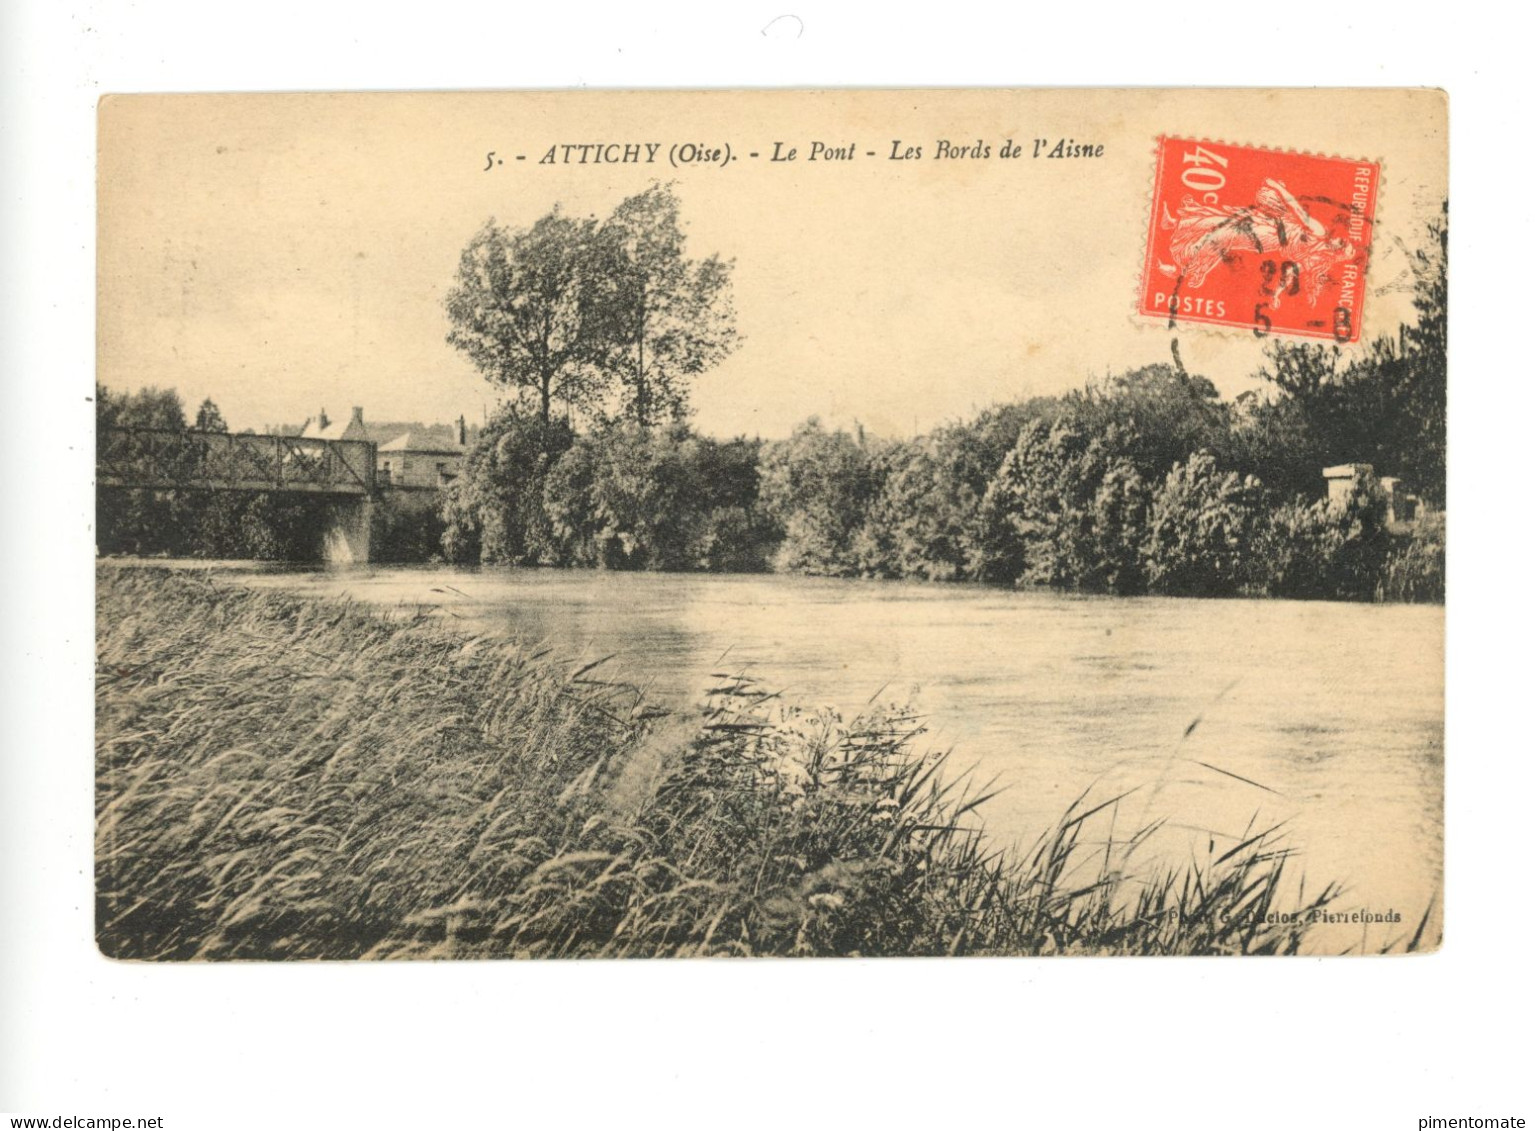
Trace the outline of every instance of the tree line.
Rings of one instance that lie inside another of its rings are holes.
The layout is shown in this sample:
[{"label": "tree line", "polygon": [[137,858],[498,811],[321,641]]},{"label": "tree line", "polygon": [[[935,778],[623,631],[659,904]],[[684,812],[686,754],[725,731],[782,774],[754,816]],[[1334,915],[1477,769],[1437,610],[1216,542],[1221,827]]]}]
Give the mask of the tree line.
[{"label": "tree line", "polygon": [[[1072,393],[1003,406],[910,440],[886,440],[808,420],[782,441],[714,440],[680,423],[651,430],[620,421],[580,433],[560,420],[547,426],[510,408],[492,420],[443,500],[444,552],[448,561],[654,570],[773,571],[832,576],[992,582],[1120,594],[1267,595],[1302,598],[1439,600],[1443,592],[1443,523],[1427,519],[1406,531],[1388,526],[1385,497],[1373,475],[1360,475],[1344,505],[1326,501],[1320,463],[1294,456],[1286,443],[1297,426],[1282,400],[1249,405],[1222,403],[1207,380],[1154,364]],[[1265,483],[1261,470],[1307,487],[1290,495]]]},{"label": "tree line", "polygon": [[[1210,380],[1185,370],[1174,341],[1171,361],[1129,369],[1063,394],[1000,405],[911,439],[886,439],[806,421],[784,440],[710,439],[689,426],[688,386],[737,346],[727,261],[689,258],[673,190],[659,184],[621,203],[607,219],[574,219],[556,209],[523,230],[487,222],[468,242],[446,301],[450,343],[470,357],[504,399],[435,508],[375,508],[375,548],[379,559],[664,570],[761,571],[1049,586],[1093,592],[1442,600],[1444,569],[1443,519],[1391,527],[1378,480],[1362,475],[1342,505],[1327,502],[1321,468],[1354,461],[1403,479],[1436,510],[1445,499],[1446,218],[1437,217],[1414,261],[1416,323],[1348,358],[1333,346],[1273,341],[1265,349],[1258,390],[1224,402]],[[106,550],[260,557],[313,557],[323,516],[308,500],[154,492],[102,492],[100,542]],[[147,427],[186,427],[176,394],[151,389],[123,399],[99,389],[98,419]],[[197,426],[223,428],[216,405],[203,403]]]},{"label": "tree line", "polygon": [[[451,561],[638,569],[771,570],[827,575],[1035,584],[1097,592],[1423,600],[1443,599],[1443,520],[1392,529],[1378,479],[1362,474],[1341,506],[1326,501],[1323,466],[1355,461],[1405,479],[1429,506],[1442,509],[1445,492],[1446,221],[1439,217],[1415,262],[1417,323],[1349,360],[1335,347],[1274,341],[1265,350],[1261,389],[1226,403],[1209,380],[1185,371],[1174,342],[1172,362],[1131,369],[1065,394],[1000,406],[910,440],[887,440],[806,421],[785,441],[713,440],[690,430],[679,385],[670,385],[664,422],[630,398],[618,414],[550,416],[547,398],[510,401],[488,426],[443,502],[444,552]],[[663,211],[674,225],[675,201]]]}]

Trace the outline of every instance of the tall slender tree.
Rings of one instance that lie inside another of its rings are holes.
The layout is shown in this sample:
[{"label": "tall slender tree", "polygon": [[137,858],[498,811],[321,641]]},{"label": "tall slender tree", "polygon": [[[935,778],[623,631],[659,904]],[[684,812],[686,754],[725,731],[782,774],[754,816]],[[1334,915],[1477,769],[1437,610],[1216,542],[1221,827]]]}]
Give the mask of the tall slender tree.
[{"label": "tall slender tree", "polygon": [[717,365],[739,345],[731,289],[732,262],[713,255],[698,261],[687,257],[678,201],[670,185],[657,184],[623,201],[599,229],[604,290],[602,305],[605,330],[602,367],[616,382],[621,392],[619,414],[645,428],[687,415],[690,379]]},{"label": "tall slender tree", "polygon": [[597,363],[603,359],[611,320],[599,304],[599,286],[595,220],[568,218],[556,208],[525,230],[498,226],[492,218],[477,232],[461,254],[456,282],[446,295],[446,311],[452,327],[446,341],[466,354],[490,383],[510,391],[513,399],[529,402],[542,423],[549,424],[556,400],[578,409],[594,403],[602,388],[603,374]]},{"label": "tall slender tree", "polygon": [[205,398],[197,410],[194,426],[195,430],[228,433],[228,428],[227,424],[215,402],[210,398]]}]

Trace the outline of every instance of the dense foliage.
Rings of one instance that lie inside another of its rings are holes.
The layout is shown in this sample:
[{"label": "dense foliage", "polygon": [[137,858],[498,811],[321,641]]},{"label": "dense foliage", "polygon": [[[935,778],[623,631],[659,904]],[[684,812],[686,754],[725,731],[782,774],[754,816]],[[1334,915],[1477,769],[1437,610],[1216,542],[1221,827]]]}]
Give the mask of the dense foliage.
[{"label": "dense foliage", "polygon": [[[1169,432],[1186,432],[1187,418],[1169,415],[1170,429],[1113,403],[1116,394],[1097,391],[1088,399],[1067,398],[1017,424],[1014,441],[986,475],[972,474],[968,455],[987,450],[980,437],[957,425],[914,441],[892,444],[823,429],[812,421],[787,441],[764,446],[763,501],[785,531],[774,568],[818,574],[988,581],[1122,594],[1247,595],[1368,600],[1443,600],[1443,518],[1389,524],[1385,494],[1373,472],[1360,471],[1346,500],[1328,502],[1320,463],[1312,464],[1308,491],[1289,494],[1272,489],[1233,454],[1240,419],[1230,406],[1218,406],[1232,423],[1225,433],[1206,436],[1211,445],[1184,452],[1168,443]],[[1144,395],[1141,372],[1118,377],[1111,386],[1134,398]],[[1168,375],[1155,366],[1145,380],[1166,389]]]},{"label": "dense foliage", "polygon": [[[104,553],[219,559],[310,560],[318,559],[329,516],[324,500],[260,493],[124,488],[99,488],[96,497],[96,545]],[[125,427],[165,431],[185,431],[188,426],[182,403],[176,391],[149,387],[132,394],[117,394],[98,385],[96,399],[98,428]],[[220,409],[210,400],[205,400],[197,412],[193,427],[209,431],[227,431]]]},{"label": "dense foliage", "polygon": [[443,544],[450,560],[508,564],[545,564],[624,569],[758,571],[765,569],[779,532],[758,500],[759,442],[741,439],[723,442],[696,435],[682,425],[652,430],[618,420],[579,437],[561,421],[547,424],[510,406],[491,421],[469,453],[463,474],[444,492],[443,513],[447,523]]},{"label": "dense foliage", "polygon": [[[726,264],[685,258],[675,198],[660,185],[623,203],[608,220],[578,222],[553,214],[522,233],[488,227],[469,248],[450,305],[456,343],[514,395],[482,432],[437,512],[384,510],[374,521],[384,560],[418,560],[442,552],[450,561],[627,569],[784,572],[1041,585],[1108,593],[1434,601],[1444,596],[1446,225],[1438,219],[1416,261],[1416,323],[1347,357],[1331,345],[1273,342],[1265,350],[1261,388],[1226,403],[1209,380],[1185,370],[1174,340],[1171,360],[1109,375],[1067,394],[1000,406],[909,440],[888,440],[808,420],[782,441],[704,438],[685,423],[686,381],[734,346]],[[313,508],[266,498],[189,500],[164,492],[101,492],[101,546],[110,550],[230,556],[309,556],[316,526]],[[148,389],[130,398],[100,397],[101,421],[184,429],[175,393]],[[1389,521],[1379,476],[1397,477],[1423,504],[1417,522]],[[1344,500],[1325,500],[1324,466],[1367,463]],[[217,407],[205,401],[198,424],[222,428]],[[617,413],[601,409],[606,391],[620,394]]]},{"label": "dense foliage", "polygon": [[599,418],[608,415],[647,427],[685,416],[691,379],[713,367],[736,347],[730,264],[717,256],[689,259],[677,199],[670,186],[657,184],[621,202],[607,219],[574,219],[555,209],[524,229],[487,221],[466,246],[444,305],[451,327],[447,342],[464,353],[491,383],[547,427],[555,420],[555,406]]}]

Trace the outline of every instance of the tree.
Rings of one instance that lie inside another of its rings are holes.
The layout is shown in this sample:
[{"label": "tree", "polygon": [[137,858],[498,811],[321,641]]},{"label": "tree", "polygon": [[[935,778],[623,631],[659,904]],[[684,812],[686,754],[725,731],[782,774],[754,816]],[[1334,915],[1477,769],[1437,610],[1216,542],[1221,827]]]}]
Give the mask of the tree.
[{"label": "tree", "polygon": [[489,382],[531,402],[538,419],[547,426],[557,400],[577,411],[595,411],[615,385],[622,391],[618,415],[644,427],[687,414],[687,380],[723,360],[737,345],[730,291],[731,264],[714,255],[699,262],[686,257],[677,200],[669,186],[656,185],[623,201],[606,221],[572,219],[556,208],[525,230],[497,226],[492,218],[477,232],[461,254],[457,279],[444,300],[451,328],[446,340],[468,356]]},{"label": "tree", "polygon": [[456,284],[449,290],[444,303],[452,327],[446,341],[466,354],[491,384],[511,391],[514,398],[531,400],[539,421],[547,427],[556,399],[578,410],[594,403],[601,390],[601,373],[596,364],[611,350],[605,336],[612,331],[612,313],[598,304],[599,291],[611,292],[611,283],[601,283],[596,220],[574,220],[555,209],[526,229],[499,228],[492,218],[477,232],[461,254]]},{"label": "tree", "polygon": [[561,456],[570,449],[576,437],[563,421],[546,422],[536,417],[528,418],[511,405],[503,407],[489,422],[467,454],[461,474],[443,493],[442,516],[444,523],[443,550],[450,561],[519,564],[538,564],[551,553],[552,536],[544,502],[545,483]]},{"label": "tree", "polygon": [[877,454],[879,493],[871,500],[857,542],[861,572],[875,576],[915,576],[947,580],[963,576],[966,524],[971,520],[980,501],[956,473],[937,435],[894,444]]},{"label": "tree", "polygon": [[861,572],[862,561],[855,540],[866,520],[868,508],[880,491],[883,466],[861,434],[856,438],[843,431],[828,432],[814,416],[795,429],[790,438],[764,446],[760,467],[760,498],[768,516],[784,530],[785,538],[775,558],[776,570],[834,576],[853,576]]},{"label": "tree", "polygon": [[1074,428],[1090,436],[1104,436],[1117,427],[1124,446],[1122,451],[1148,480],[1163,476],[1173,465],[1199,449],[1221,451],[1230,432],[1229,411],[1211,380],[1165,364],[1153,364],[1112,376],[1065,396],[1066,414]]},{"label": "tree", "polygon": [[[100,488],[96,495],[97,548],[106,553],[168,553],[179,556],[188,553],[193,514],[183,493],[135,488]],[[182,403],[176,390],[145,386],[136,393],[119,395],[98,384],[96,399],[98,458],[110,453],[127,465],[165,444],[165,438],[144,434],[164,431],[185,432],[186,424]],[[143,430],[126,435],[104,433],[110,427]],[[170,459],[184,454],[171,444]]]},{"label": "tree", "polygon": [[1416,253],[1414,305],[1418,314],[1417,324],[1404,330],[1407,367],[1406,405],[1411,426],[1403,469],[1420,491],[1431,500],[1443,506],[1446,492],[1447,300],[1448,221],[1446,200],[1442,214],[1429,224],[1429,241]]},{"label": "tree", "polygon": [[670,186],[657,184],[623,201],[601,228],[600,257],[605,285],[602,303],[604,334],[603,369],[617,381],[623,393],[620,414],[645,429],[669,417],[679,420],[687,414],[688,380],[722,361],[738,346],[730,288],[732,264],[714,255],[699,261],[687,259],[678,202]]},{"label": "tree", "polygon": [[703,493],[691,471],[691,448],[696,446],[682,426],[654,433],[631,423],[619,423],[577,441],[552,474],[545,502],[570,560],[579,565],[615,569],[683,570],[693,568],[707,515]]},{"label": "tree", "polygon": [[[1379,337],[1347,364],[1335,345],[1271,342],[1260,375],[1281,391],[1276,407],[1251,415],[1244,423],[1247,435],[1238,438],[1252,456],[1267,451],[1286,467],[1259,469],[1270,484],[1293,490],[1300,478],[1295,459],[1284,460],[1284,452],[1306,456],[1311,466],[1304,479],[1308,492],[1319,493],[1318,467],[1332,463],[1369,462],[1379,474],[1405,477],[1415,491],[1440,504],[1445,492],[1447,253],[1447,222],[1442,216],[1429,223],[1425,242],[1414,254],[1416,323],[1393,335]],[[1265,438],[1263,429],[1277,428],[1283,433]]]},{"label": "tree", "polygon": [[1271,382],[1284,393],[1306,406],[1325,388],[1336,384],[1339,378],[1340,350],[1337,346],[1311,342],[1292,342],[1275,338],[1265,349],[1265,363],[1259,372],[1260,378]]},{"label": "tree", "polygon": [[879,492],[871,502],[858,541],[862,573],[877,576],[921,577],[931,580],[958,580],[971,578],[981,559],[985,539],[980,502],[1028,418],[1017,406],[1010,406],[986,411],[973,423],[948,425],[910,441],[891,444],[875,455],[875,478],[880,484]]},{"label": "tree", "polygon": [[1103,435],[1088,435],[1064,420],[1052,425],[1036,419],[1023,426],[1014,449],[1005,457],[980,506],[981,533],[975,554],[975,575],[991,580],[1124,593],[1136,593],[1145,587],[1140,552],[1147,520],[1148,489],[1133,461],[1121,454],[1135,439],[1113,424]]},{"label": "tree", "polygon": [[228,433],[228,426],[216,404],[209,398],[205,398],[197,412],[193,429],[200,431],[219,432]]},{"label": "tree", "polygon": [[96,402],[98,427],[123,427],[141,429],[182,431],[186,429],[185,413],[179,394],[173,389],[161,389],[157,387],[143,387],[137,393],[118,395],[98,383]]},{"label": "tree", "polygon": [[758,503],[758,441],[740,439],[722,442],[693,434],[684,423],[649,430],[620,420],[577,440],[552,469],[545,482],[543,495],[558,563],[612,569],[692,570],[761,572],[780,537]]},{"label": "tree", "polygon": [[1171,469],[1151,500],[1144,554],[1147,580],[1153,592],[1194,596],[1218,596],[1234,593],[1248,580],[1261,510],[1262,485],[1257,479],[1221,471],[1210,453],[1199,451]]}]

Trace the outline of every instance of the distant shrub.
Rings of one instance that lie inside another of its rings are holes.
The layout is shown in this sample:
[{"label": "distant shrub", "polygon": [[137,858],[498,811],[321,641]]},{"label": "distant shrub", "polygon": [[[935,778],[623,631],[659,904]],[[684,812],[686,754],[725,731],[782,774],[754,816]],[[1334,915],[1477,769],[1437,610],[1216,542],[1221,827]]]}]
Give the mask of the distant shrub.
[{"label": "distant shrub", "polygon": [[1092,500],[1089,525],[1086,534],[1086,566],[1084,581],[1087,588],[1125,595],[1142,594],[1147,588],[1147,565],[1142,547],[1148,535],[1151,499],[1150,491],[1136,466],[1123,458],[1109,461]]},{"label": "distant shrub", "polygon": [[1249,576],[1254,538],[1261,511],[1261,484],[1252,477],[1243,478],[1232,472],[1221,473],[1210,453],[1198,452],[1173,467],[1152,498],[1148,518],[1148,532],[1143,551],[1148,587],[1154,592],[1176,595],[1214,596],[1237,593]]},{"label": "distant shrub", "polygon": [[946,581],[974,579],[985,553],[981,504],[991,480],[1016,441],[1023,419],[989,413],[973,424],[949,426],[910,441],[884,447],[874,456],[879,489],[871,501],[857,539],[857,558],[863,575]]},{"label": "distant shrub", "polygon": [[774,558],[775,570],[834,576],[858,576],[865,566],[854,542],[881,487],[884,470],[867,441],[841,430],[828,432],[815,417],[798,427],[788,440],[764,445],[761,461],[761,498],[768,517],[784,530],[783,541]]},{"label": "distant shrub", "polygon": [[[1295,599],[1342,599],[1346,600],[1415,599],[1408,597],[1384,598],[1390,561],[1396,546],[1407,541],[1391,534],[1387,526],[1385,496],[1373,474],[1359,477],[1345,500],[1307,502],[1301,497],[1271,509],[1255,534],[1250,586],[1251,592]],[[1397,569],[1404,587],[1410,587],[1410,576],[1419,564],[1405,560]],[[1418,588],[1432,589],[1431,581]]]},{"label": "distant shrub", "polygon": [[1369,601],[1376,597],[1394,540],[1387,527],[1387,505],[1385,495],[1373,473],[1357,478],[1344,504],[1330,510],[1342,536],[1330,563],[1334,581],[1333,596],[1340,599]]},{"label": "distant shrub", "polygon": [[1112,431],[1119,433],[1118,449],[1146,479],[1154,480],[1167,473],[1177,463],[1202,450],[1223,456],[1231,433],[1231,408],[1220,400],[1216,386],[1207,378],[1186,374],[1167,364],[1152,364],[1109,376],[1064,396],[1064,419],[1076,430],[1088,436],[1106,436]]},{"label": "distant shrub", "polygon": [[1134,594],[1145,587],[1139,552],[1147,521],[1148,493],[1137,467],[1121,450],[1131,435],[1115,427],[1103,436],[1087,436],[1065,422],[1049,426],[1038,420],[1026,424],[992,482],[981,505],[976,575],[985,579]]},{"label": "distant shrub", "polygon": [[221,557],[233,556],[276,561],[317,561],[323,553],[324,533],[330,523],[330,503],[302,497],[290,497],[261,493],[242,499],[238,519],[240,534],[238,545],[241,552],[230,554],[221,552],[205,555]]},{"label": "distant shrub", "polygon": [[1444,602],[1446,588],[1444,520],[1442,514],[1416,523],[1407,537],[1394,539],[1383,568],[1376,597],[1381,600],[1419,603]]},{"label": "distant shrub", "polygon": [[322,555],[324,533],[329,519],[329,504],[322,499],[286,497],[267,493],[250,493],[101,488],[97,493],[97,548],[100,553],[148,556],[297,561],[318,561]]},{"label": "distant shrub", "polygon": [[372,558],[377,563],[398,563],[425,562],[443,556],[443,539],[447,525],[441,513],[441,496],[435,492],[410,492],[397,490],[383,492],[373,506],[371,520]]},{"label": "distant shrub", "polygon": [[562,421],[544,422],[507,406],[489,422],[467,454],[459,477],[443,491],[442,506],[443,525],[442,548],[449,561],[513,564],[535,564],[550,560],[554,553],[549,519],[544,506],[544,486],[553,466],[575,442],[574,432]]},{"label": "distant shrub", "polygon": [[1066,580],[1059,573],[1055,542],[1062,515],[1061,483],[1065,477],[1065,464],[1080,447],[1080,435],[1060,424],[1052,428],[1037,420],[1024,425],[1013,450],[1008,453],[989,487],[982,504],[983,535],[978,550],[977,574],[987,580],[1052,584]]},{"label": "distant shrub", "polygon": [[96,543],[99,553],[147,556],[159,555],[182,556],[187,553],[187,535],[183,518],[175,504],[173,493],[138,489],[99,487],[96,493]]},{"label": "distant shrub", "polygon": [[616,569],[689,570],[763,570],[778,534],[757,503],[756,442],[741,440],[721,442],[695,435],[682,425],[652,431],[632,424],[616,424],[578,440],[551,469],[543,493],[555,558],[560,564]]},{"label": "distant shrub", "polygon": [[1294,599],[1325,599],[1336,595],[1335,564],[1345,536],[1337,517],[1325,500],[1309,502],[1303,498],[1297,498],[1272,508],[1258,533],[1250,582],[1252,592]]},{"label": "distant shrub", "polygon": [[578,439],[555,468],[546,487],[546,505],[562,563],[616,569],[687,569],[694,543],[701,537],[702,510],[692,492],[678,436],[658,440],[636,425],[621,425]]},{"label": "distant shrub", "polygon": [[706,515],[693,548],[692,568],[712,572],[759,573],[770,569],[772,557],[782,539],[781,530],[765,516],[760,507],[734,505],[713,507]]},{"label": "distant shrub", "polygon": [[863,522],[853,536],[853,556],[860,574],[877,577],[918,577],[931,580],[950,580],[962,575],[964,566],[963,537],[966,520],[979,503],[959,497],[964,488],[948,474],[932,439],[921,439],[889,446],[874,457],[879,489],[869,501]]}]

